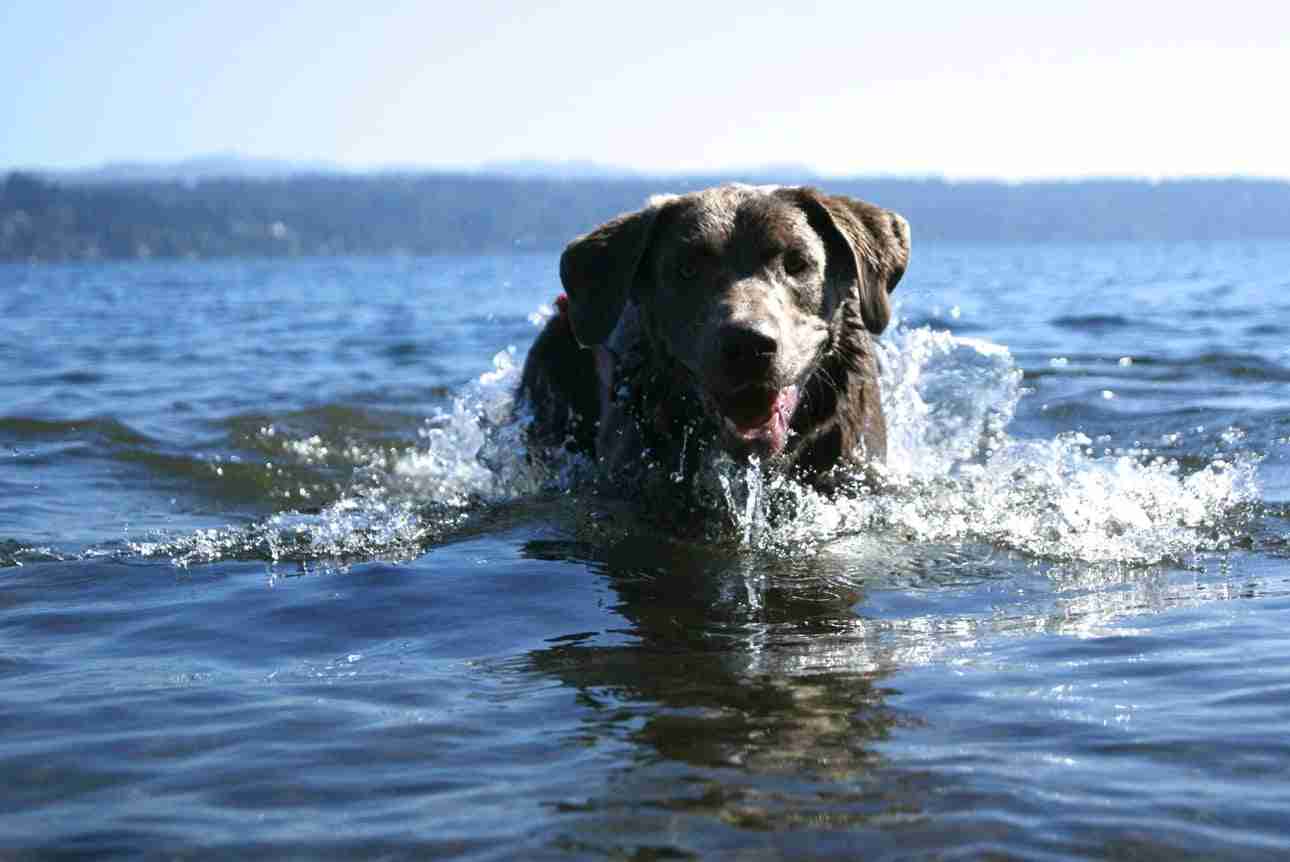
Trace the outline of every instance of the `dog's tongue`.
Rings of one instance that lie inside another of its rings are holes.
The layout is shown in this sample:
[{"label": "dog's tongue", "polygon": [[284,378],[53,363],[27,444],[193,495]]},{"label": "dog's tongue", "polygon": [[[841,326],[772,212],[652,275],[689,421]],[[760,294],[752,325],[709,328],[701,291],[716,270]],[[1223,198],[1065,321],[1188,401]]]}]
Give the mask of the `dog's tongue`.
[{"label": "dog's tongue", "polygon": [[738,438],[750,444],[758,444],[768,450],[768,454],[773,455],[780,453],[786,445],[789,425],[798,402],[798,391],[796,385],[791,385],[775,392],[765,412],[759,416],[753,417],[742,415],[736,420],[728,416],[727,420]]}]

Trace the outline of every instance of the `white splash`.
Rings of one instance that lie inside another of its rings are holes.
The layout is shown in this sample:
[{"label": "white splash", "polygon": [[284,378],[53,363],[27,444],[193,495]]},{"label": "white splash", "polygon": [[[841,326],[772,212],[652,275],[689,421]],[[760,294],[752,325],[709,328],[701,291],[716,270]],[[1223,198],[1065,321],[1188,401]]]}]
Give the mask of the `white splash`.
[{"label": "white splash", "polygon": [[1197,471],[1185,472],[1177,461],[1143,450],[1097,455],[1088,436],[1072,432],[1044,441],[1012,439],[1006,431],[1022,395],[1022,376],[1006,347],[923,328],[900,330],[882,346],[884,406],[890,433],[884,491],[833,500],[781,480],[775,490],[791,499],[794,515],[765,532],[763,545],[797,553],[845,536],[877,533],[898,535],[910,542],[984,542],[1047,559],[1148,564],[1228,547],[1234,537],[1225,525],[1236,512],[1258,499],[1254,455],[1240,453],[1214,459]]},{"label": "white splash", "polygon": [[[429,417],[419,432],[421,446],[405,452],[349,446],[342,452],[332,451],[318,436],[278,442],[278,451],[300,464],[315,464],[338,456],[354,470],[349,489],[338,499],[316,512],[282,512],[245,526],[200,530],[179,538],[127,543],[133,554],[168,557],[181,567],[224,559],[264,559],[271,563],[317,561],[342,568],[347,560],[376,557],[397,558],[415,556],[435,536],[466,520],[473,506],[513,499],[536,492],[549,477],[530,463],[523,441],[524,416],[516,414],[513,398],[519,375],[513,346],[495,355],[492,370],[483,374],[454,399],[452,408]],[[263,436],[281,436],[281,432],[271,426],[260,430]],[[270,462],[267,469],[282,471]]]},{"label": "white splash", "polygon": [[879,344],[883,405],[888,425],[887,469],[894,479],[928,479],[948,474],[956,465],[999,443],[1021,397],[1022,374],[1007,348],[983,340],[957,337],[950,333],[923,328],[897,330]]},{"label": "white splash", "polygon": [[403,492],[440,505],[463,507],[477,501],[498,502],[539,491],[546,476],[533,464],[526,454],[523,417],[516,417],[513,393],[518,384],[519,368],[514,361],[515,347],[509,347],[493,356],[493,370],[485,373],[454,401],[452,410],[429,418],[419,433],[424,447],[404,454],[392,466],[390,478]]},{"label": "white splash", "polygon": [[714,472],[726,509],[743,544],[752,547],[763,546],[763,537],[770,524],[767,508],[766,479],[756,456],[750,456],[746,464],[738,465],[724,456],[708,468]]},{"label": "white splash", "polygon": [[[831,499],[757,466],[726,461],[716,473],[715,495],[743,545],[798,557],[837,542],[984,543],[1045,559],[1148,564],[1230,546],[1233,516],[1259,498],[1255,481],[1256,455],[1238,451],[1239,434],[1231,432],[1229,451],[1195,470],[1147,449],[1097,454],[1087,436],[1070,432],[1049,440],[1013,439],[1008,430],[1023,393],[1023,375],[1006,347],[925,328],[898,328],[881,342],[882,383],[889,447],[882,489]],[[234,558],[299,561],[411,556],[484,505],[519,499],[549,488],[570,491],[583,487],[591,465],[574,458],[531,458],[524,441],[525,418],[512,398],[520,375],[513,347],[494,355],[492,368],[461,391],[450,408],[428,418],[419,432],[419,446],[401,451],[351,447],[338,453],[316,436],[283,443],[276,451],[304,465],[334,460],[352,465],[352,485],[334,502],[313,513],[282,512],[248,526],[199,531],[178,539],[133,543],[132,553],[169,557],[180,565]],[[1162,451],[1178,442],[1166,437]]]}]

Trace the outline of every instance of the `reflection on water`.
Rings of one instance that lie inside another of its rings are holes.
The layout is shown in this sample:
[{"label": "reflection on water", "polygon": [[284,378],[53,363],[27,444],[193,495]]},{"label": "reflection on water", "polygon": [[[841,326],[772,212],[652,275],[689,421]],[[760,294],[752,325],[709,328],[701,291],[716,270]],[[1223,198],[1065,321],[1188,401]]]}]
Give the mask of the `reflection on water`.
[{"label": "reflection on water", "polygon": [[[802,560],[633,535],[607,545],[567,538],[530,539],[521,549],[528,558],[588,565],[611,586],[611,609],[624,625],[611,631],[574,631],[493,670],[554,680],[576,692],[581,717],[564,742],[609,757],[610,775],[556,801],[558,847],[586,852],[712,853],[739,830],[765,831],[775,858],[809,854],[895,854],[974,845],[1015,853],[1092,852],[1122,840],[1122,827],[1077,809],[1050,833],[1027,830],[1026,817],[1048,817],[1014,751],[1034,750],[1047,772],[1069,769],[1072,797],[1085,797],[1086,772],[1071,766],[1116,750],[1138,758],[1127,732],[1153,712],[1133,691],[1170,669],[1155,616],[1214,603],[1290,595],[1290,589],[1230,571],[1228,557],[1216,556],[1193,568],[1043,564],[987,547],[881,545],[859,562],[855,542]],[[1185,832],[1143,840],[1143,853],[1174,853],[1198,840]],[[1169,774],[1176,752],[1167,745],[1156,755],[1162,764],[1142,763],[1134,783]],[[957,756],[946,727],[972,728]],[[1222,763],[1222,751],[1192,753],[1193,763]],[[1049,653],[1044,665],[1029,668],[1026,657],[1038,648]],[[1099,688],[1122,689],[1121,701],[1093,697]],[[1267,834],[1268,822],[1261,807],[1250,826]],[[960,817],[977,824],[968,836],[956,834]],[[987,811],[1010,812],[992,829]],[[935,756],[935,768],[917,769],[917,759]],[[961,682],[946,684],[944,667]],[[1137,816],[1154,816],[1150,803]]]},{"label": "reflection on water", "polygon": [[[606,848],[601,831],[611,821],[623,840],[642,837],[676,814],[704,818],[711,828],[881,830],[887,843],[896,824],[921,822],[944,813],[944,796],[928,804],[927,793],[947,793],[945,780],[910,771],[885,753],[893,738],[930,733],[951,714],[910,708],[909,671],[928,665],[959,667],[964,675],[991,671],[1005,644],[1040,637],[1100,641],[1085,660],[1114,659],[1139,620],[1162,611],[1260,595],[1258,583],[1231,577],[1221,556],[1194,570],[1096,565],[1047,566],[987,548],[881,545],[860,562],[854,546],[803,561],[635,534],[608,546],[561,539],[528,540],[522,550],[528,558],[589,564],[613,587],[612,610],[626,622],[611,644],[598,632],[572,633],[528,654],[515,671],[549,677],[577,690],[583,714],[573,742],[587,747],[628,745],[633,754],[617,767],[615,777],[559,804],[561,813],[588,820],[572,828],[578,848]],[[965,799],[986,804],[981,789],[958,789]],[[1015,713],[1013,721],[1026,722],[1041,700]]]},{"label": "reflection on water", "polygon": [[[782,572],[774,559],[636,536],[596,552],[591,564],[611,583],[616,601],[612,609],[623,618],[625,643],[605,645],[586,633],[528,653],[523,671],[553,677],[578,691],[583,714],[578,733],[584,745],[626,744],[636,751],[602,787],[561,803],[562,814],[587,820],[571,827],[577,847],[605,849],[602,830],[607,819],[627,844],[671,816],[703,817],[735,828],[768,829],[832,817],[838,827],[891,811],[889,794],[874,783],[873,770],[881,760],[873,746],[897,725],[915,722],[888,705],[875,643],[864,629],[842,625],[859,593],[808,596],[801,588],[800,572]],[[557,542],[530,541],[524,554],[541,559],[585,559],[589,546]],[[791,780],[767,784],[739,779],[738,775]],[[779,575],[787,574],[795,589],[787,592]]]}]

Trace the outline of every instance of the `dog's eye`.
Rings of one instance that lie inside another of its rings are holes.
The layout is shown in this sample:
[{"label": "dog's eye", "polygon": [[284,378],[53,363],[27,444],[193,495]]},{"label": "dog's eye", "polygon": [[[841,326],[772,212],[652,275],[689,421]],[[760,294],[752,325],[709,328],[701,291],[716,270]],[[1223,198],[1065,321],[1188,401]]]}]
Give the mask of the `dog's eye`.
[{"label": "dog's eye", "polygon": [[801,251],[790,250],[784,254],[783,265],[786,273],[791,276],[801,275],[810,267],[810,261]]},{"label": "dog's eye", "polygon": [[696,264],[692,261],[687,260],[680,263],[677,271],[680,278],[686,280],[691,280],[697,277],[698,271]]}]

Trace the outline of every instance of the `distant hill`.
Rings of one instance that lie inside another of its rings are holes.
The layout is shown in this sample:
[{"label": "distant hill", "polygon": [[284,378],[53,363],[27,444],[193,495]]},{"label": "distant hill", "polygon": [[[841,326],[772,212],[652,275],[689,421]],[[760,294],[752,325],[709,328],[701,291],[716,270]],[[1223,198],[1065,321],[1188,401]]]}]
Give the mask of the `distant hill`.
[{"label": "distant hill", "polygon": [[[203,155],[169,162],[123,161],[81,168],[54,170],[33,169],[20,171],[50,182],[68,185],[95,185],[109,183],[190,183],[214,180],[280,180],[294,177],[327,175],[347,176],[365,173],[370,176],[410,175],[430,173],[425,167],[412,165],[389,165],[362,172],[347,169],[337,164],[320,161],[305,161],[248,156],[232,152]],[[454,172],[471,176],[497,176],[536,179],[616,179],[637,178],[644,175],[630,169],[587,161],[512,160],[488,162]]]},{"label": "distant hill", "polygon": [[[828,191],[864,198],[902,212],[913,225],[916,242],[951,240],[1021,242],[1099,240],[1199,240],[1290,237],[1290,182],[1244,179],[1184,180],[1158,182],[1123,180],[1010,183],[887,178],[825,179],[797,174],[793,166],[728,176],[651,178],[602,175],[587,166],[524,174],[518,165],[497,166],[498,174],[399,172],[345,175],[294,163],[258,164],[255,176],[222,177],[223,172],[248,166],[199,160],[186,171],[118,178],[12,173],[0,181],[0,260],[64,260],[110,258],[481,253],[529,249],[555,249],[615,214],[637,208],[652,193],[693,189],[728,180],[810,182]],[[117,165],[120,177],[135,169]]]},{"label": "distant hill", "polygon": [[[57,170],[29,169],[19,171],[50,182],[67,185],[93,185],[109,183],[200,182],[215,180],[277,180],[307,176],[404,176],[433,174],[526,179],[590,180],[654,180],[662,183],[685,174],[652,174],[620,166],[584,160],[550,161],[528,159],[483,162],[473,167],[450,170],[432,170],[416,165],[389,165],[357,172],[334,163],[247,156],[234,152],[202,155],[182,160],[163,162],[131,161],[112,162],[89,167]],[[731,172],[749,182],[817,183],[822,176],[805,165],[786,163],[763,165]]]},{"label": "distant hill", "polygon": [[639,178],[644,175],[630,169],[587,161],[548,162],[537,160],[514,160],[506,161],[485,162],[469,172],[476,175],[539,179],[596,180]]},{"label": "distant hill", "polygon": [[66,184],[92,184],[146,182],[173,182],[190,183],[218,179],[282,179],[295,176],[345,173],[339,166],[324,162],[293,161],[281,159],[250,157],[234,153],[223,153],[200,156],[173,162],[114,162],[88,168],[53,171],[26,171],[50,182]]}]

